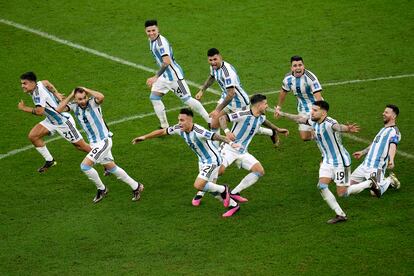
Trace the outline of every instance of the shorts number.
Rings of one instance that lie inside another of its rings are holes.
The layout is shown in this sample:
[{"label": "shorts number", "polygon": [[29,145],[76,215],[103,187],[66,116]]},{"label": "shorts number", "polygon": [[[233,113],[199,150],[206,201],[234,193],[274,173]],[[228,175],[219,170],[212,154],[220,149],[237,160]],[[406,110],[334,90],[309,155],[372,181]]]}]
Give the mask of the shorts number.
[{"label": "shorts number", "polygon": [[336,180],[340,181],[344,179],[345,175],[346,174],[342,171],[340,172],[336,172]]},{"label": "shorts number", "polygon": [[202,170],[204,174],[207,174],[211,168],[211,166],[205,166]]},{"label": "shorts number", "polygon": [[65,139],[69,140],[73,140],[74,136],[73,136],[72,132],[68,131],[70,132],[63,132],[63,133],[65,137]]}]

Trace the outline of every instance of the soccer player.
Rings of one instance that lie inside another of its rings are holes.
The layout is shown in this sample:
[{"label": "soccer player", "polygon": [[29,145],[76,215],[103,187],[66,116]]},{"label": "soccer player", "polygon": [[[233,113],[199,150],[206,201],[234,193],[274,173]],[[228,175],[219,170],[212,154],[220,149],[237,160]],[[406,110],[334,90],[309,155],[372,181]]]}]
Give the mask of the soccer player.
[{"label": "soccer player", "polygon": [[[247,198],[241,196],[240,192],[255,184],[264,174],[264,169],[260,162],[251,154],[248,151],[248,146],[262,124],[278,133],[282,133],[287,136],[289,133],[288,129],[279,128],[266,119],[265,113],[268,106],[266,96],[259,94],[251,96],[250,103],[250,109],[224,115],[219,118],[221,129],[223,129],[228,139],[243,146],[237,150],[225,144],[221,150],[221,154],[223,161],[219,171],[219,176],[223,174],[226,168],[235,162],[239,168],[243,168],[250,172],[241,181],[230,193],[230,197],[239,202],[248,202]],[[201,190],[193,199],[192,203],[195,207],[199,205],[204,194]],[[231,131],[227,127],[227,121],[234,122]]]},{"label": "soccer player", "polygon": [[[73,90],[71,94],[60,103],[57,109],[59,112],[72,110],[84,130],[87,134],[91,147],[90,151],[83,160],[80,166],[85,175],[97,186],[97,193],[93,200],[94,204],[100,201],[107,195],[108,190],[99,177],[98,172],[92,167],[97,163],[101,164],[111,173],[131,187],[133,196],[132,201],[139,201],[141,194],[144,189],[144,185],[134,180],[120,167],[115,163],[111,152],[112,144],[112,136],[103,118],[101,105],[104,100],[104,95],[97,91],[82,87],[78,87]],[[70,101],[74,98],[74,102]]]},{"label": "soccer player", "polygon": [[335,197],[327,187],[333,180],[336,184],[337,188],[337,193],[340,197],[345,195],[350,184],[350,171],[351,159],[349,154],[342,144],[340,132],[349,132],[354,133],[359,131],[359,127],[355,124],[340,124],[332,118],[328,117],[329,105],[326,101],[314,101],[311,111],[311,118],[301,115],[294,115],[277,110],[278,116],[286,117],[301,124],[307,124],[311,126],[315,134],[315,139],[320,150],[323,156],[319,171],[319,181],[317,185],[322,197],[327,203],[331,209],[335,211],[336,216],[328,221],[329,224],[334,224],[340,222],[346,222],[347,216],[339,205]]},{"label": "soccer player", "polygon": [[57,91],[53,84],[46,80],[38,81],[34,72],[26,72],[20,76],[21,87],[23,91],[31,96],[35,107],[26,106],[23,100],[20,101],[18,105],[18,109],[32,114],[36,116],[43,116],[47,117],[42,121],[34,126],[29,133],[28,138],[45,160],[45,164],[37,170],[40,173],[46,172],[48,168],[56,165],[57,163],[49,151],[43,139],[44,136],[56,134],[56,132],[66,140],[73,144],[76,148],[82,151],[89,152],[90,148],[88,144],[86,144],[76,127],[76,125],[71,115],[67,113],[60,113],[56,111],[59,101],[63,100],[63,95]]},{"label": "soccer player", "polygon": [[[312,104],[316,101],[322,100],[322,87],[315,74],[306,69],[305,68],[302,57],[298,56],[293,56],[291,59],[291,72],[288,73],[283,80],[282,87],[280,91],[278,103],[275,109],[275,118],[279,117],[277,111],[281,110],[287,94],[292,90],[297,99],[297,105],[298,115],[310,117],[312,107]],[[299,124],[299,130],[300,138],[304,141],[308,141],[313,139],[312,134],[312,127],[304,124]]]},{"label": "soccer player", "polygon": [[382,115],[384,126],[378,133],[371,144],[363,150],[353,153],[353,155],[356,159],[360,159],[362,156],[366,155],[364,160],[351,175],[351,185],[348,191],[352,189],[353,193],[358,193],[365,189],[370,188],[378,198],[387,190],[390,185],[396,189],[400,189],[400,182],[392,171],[387,178],[384,178],[385,174],[387,168],[391,170],[395,167],[394,159],[398,143],[401,141],[401,134],[396,124],[396,119],[399,114],[399,109],[396,105],[390,104],[386,106]]},{"label": "soccer player", "polygon": [[[247,110],[250,103],[248,95],[244,90],[240,82],[240,80],[234,67],[223,59],[218,49],[212,48],[207,51],[208,61],[210,65],[210,75],[198,92],[195,97],[197,100],[201,100],[204,93],[216,80],[222,91],[221,97],[215,109],[210,113],[211,119],[211,127],[213,131],[218,131],[219,127],[219,118],[225,114],[243,110]],[[273,144],[277,145],[276,137],[276,133],[270,129],[261,127],[258,133],[270,136]]]},{"label": "soccer player", "polygon": [[197,124],[193,123],[193,112],[189,109],[184,108],[180,110],[177,124],[166,129],[160,129],[144,135],[134,138],[131,143],[135,144],[150,139],[167,135],[180,135],[198,157],[199,163],[199,173],[194,183],[194,187],[198,190],[207,191],[216,195],[216,198],[223,201],[223,205],[230,208],[223,215],[223,217],[229,217],[235,214],[241,208],[234,200],[230,198],[229,189],[227,185],[219,185],[215,183],[218,176],[218,171],[222,161],[218,148],[211,142],[214,140],[226,143],[235,148],[239,148],[240,146],[229,139],[225,137],[209,131]]},{"label": "soccer player", "polygon": [[153,105],[156,114],[160,122],[160,128],[166,128],[169,126],[164,105],[161,98],[171,90],[183,102],[195,111],[201,115],[204,120],[208,123],[211,121],[207,112],[199,101],[192,98],[190,90],[184,78],[183,70],[181,68],[175,60],[172,48],[167,39],[159,33],[158,24],[156,20],[147,20],[145,23],[145,31],[149,39],[150,50],[160,68],[156,74],[152,77],[147,79],[146,83],[151,89],[150,99]]}]

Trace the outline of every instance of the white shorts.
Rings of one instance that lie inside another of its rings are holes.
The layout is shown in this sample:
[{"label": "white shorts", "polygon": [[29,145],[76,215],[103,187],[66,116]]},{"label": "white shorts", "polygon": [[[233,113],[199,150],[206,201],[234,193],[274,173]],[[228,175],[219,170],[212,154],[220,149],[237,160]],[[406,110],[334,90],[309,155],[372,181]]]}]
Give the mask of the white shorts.
[{"label": "white shorts", "polygon": [[[304,124],[299,124],[298,129],[300,131],[313,131],[313,129],[310,125]],[[310,113],[304,112],[299,112],[298,115],[303,116],[309,118],[310,118]]]},{"label": "white shorts", "polygon": [[198,178],[200,178],[206,181],[213,182],[218,178],[218,174],[220,166],[216,164],[207,164],[199,163],[199,173],[197,177]]},{"label": "white shorts", "polygon": [[184,101],[191,97],[191,93],[189,87],[184,79],[182,80],[176,80],[170,81],[165,78],[166,77],[160,76],[157,80],[152,86],[151,91],[154,92],[158,92],[163,94],[167,94],[170,90],[171,91],[183,101]]},{"label": "white shorts", "polygon": [[46,119],[45,119],[39,123],[46,128],[50,133],[50,135],[54,135],[56,132],[66,140],[69,142],[74,143],[78,142],[78,141],[83,139],[83,138],[80,133],[77,129],[73,117],[69,115],[70,116],[69,118],[64,124],[60,125],[55,125],[51,123]]},{"label": "white shorts", "polygon": [[362,164],[361,164],[352,172],[351,176],[351,180],[357,183],[359,183],[369,179],[370,177],[374,176],[377,180],[377,182],[382,182],[384,178],[385,171],[381,170],[383,169],[369,168],[367,167]]},{"label": "white shorts", "polygon": [[250,169],[256,164],[260,162],[254,157],[254,156],[247,152],[243,153],[241,153],[227,144],[225,144],[221,151],[221,156],[223,160],[223,165],[226,167],[230,166],[234,161],[235,161],[238,168],[242,168],[247,170],[250,171]]},{"label": "white shorts", "polygon": [[350,166],[348,167],[341,166],[337,167],[335,167],[332,165],[324,163],[323,162],[320,166],[319,173],[319,178],[329,178],[333,180],[336,184],[338,186],[350,186],[350,173],[351,169]]},{"label": "white shorts", "polygon": [[112,145],[112,140],[111,138],[107,138],[96,143],[93,143],[90,145],[92,149],[87,155],[86,157],[95,163],[104,164],[106,164],[114,161],[111,151]]}]

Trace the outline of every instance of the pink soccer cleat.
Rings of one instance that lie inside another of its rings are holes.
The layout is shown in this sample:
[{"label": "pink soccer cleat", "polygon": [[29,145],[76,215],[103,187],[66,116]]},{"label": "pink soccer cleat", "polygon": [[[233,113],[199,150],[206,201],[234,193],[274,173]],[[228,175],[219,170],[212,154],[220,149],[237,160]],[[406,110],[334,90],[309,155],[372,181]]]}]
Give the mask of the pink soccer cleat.
[{"label": "pink soccer cleat", "polygon": [[240,203],[243,203],[248,202],[248,199],[241,196],[240,193],[232,194],[230,192],[230,197],[236,201]]},{"label": "pink soccer cleat", "polygon": [[230,217],[232,216],[240,210],[240,206],[237,204],[236,206],[230,207],[228,211],[227,211],[221,216],[226,217]]}]

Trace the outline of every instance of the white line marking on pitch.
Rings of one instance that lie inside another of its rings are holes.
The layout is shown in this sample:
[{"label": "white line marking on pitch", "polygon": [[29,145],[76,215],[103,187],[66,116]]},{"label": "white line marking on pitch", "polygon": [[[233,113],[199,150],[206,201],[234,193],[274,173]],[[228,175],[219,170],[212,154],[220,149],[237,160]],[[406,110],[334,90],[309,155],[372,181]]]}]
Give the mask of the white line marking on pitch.
[{"label": "white line marking on pitch", "polygon": [[[34,29],[18,23],[0,18],[0,22],[7,25],[29,32],[67,46],[113,61],[121,64],[152,73],[157,71],[146,66],[125,60],[121,58],[110,55],[91,48],[86,47],[81,45],[55,36],[39,30]],[[335,82],[323,84],[322,86],[332,86],[355,83],[402,78],[414,77],[414,74],[407,74],[401,75],[366,79],[358,80],[351,80],[339,82]],[[27,150],[34,147],[30,145],[22,148],[13,150],[5,154],[0,154],[0,160],[7,157]],[[137,115],[124,118],[110,123],[114,124],[130,120],[142,118],[155,114],[153,113],[148,113],[146,114]],[[348,134],[347,137],[356,141],[363,142],[369,145],[370,141]],[[414,159],[414,155],[399,151],[397,153],[408,158]],[[191,81],[186,80],[188,84],[194,87],[200,87],[201,85]],[[215,94],[220,95],[219,91],[210,88],[209,91]],[[51,142],[59,139],[59,136],[45,141],[47,142]],[[262,94],[274,94],[280,91],[270,91],[269,92],[265,92]],[[170,111],[180,109],[178,108],[168,110]]]}]

